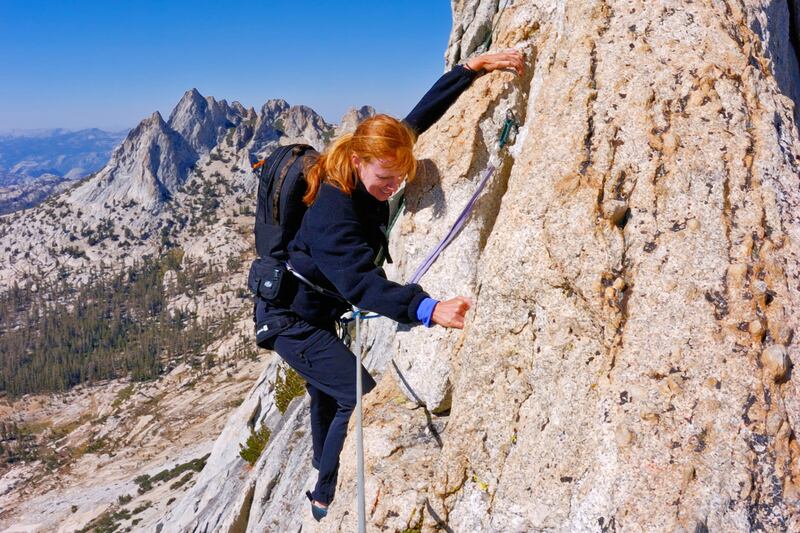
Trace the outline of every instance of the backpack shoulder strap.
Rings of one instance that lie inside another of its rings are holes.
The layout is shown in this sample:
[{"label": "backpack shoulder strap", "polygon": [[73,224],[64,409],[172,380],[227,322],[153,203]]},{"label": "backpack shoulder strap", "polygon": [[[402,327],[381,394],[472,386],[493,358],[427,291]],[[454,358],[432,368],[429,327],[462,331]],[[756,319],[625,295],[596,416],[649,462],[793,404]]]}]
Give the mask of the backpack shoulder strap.
[{"label": "backpack shoulder strap", "polygon": [[[313,150],[313,147],[306,145],[296,145],[291,148],[291,154],[284,165],[281,166],[281,170],[273,188],[272,199],[272,211],[273,221],[276,225],[280,224],[280,208],[282,187],[291,168],[296,162],[300,158],[309,150]],[[279,159],[283,159],[284,155]]]},{"label": "backpack shoulder strap", "polygon": [[293,146],[289,145],[279,148],[265,160],[260,161],[252,166],[254,170],[259,169],[258,176],[259,180],[257,206],[260,211],[263,207],[263,216],[265,223],[267,220],[267,201],[270,186],[275,174],[280,167],[281,162],[291,150]]}]

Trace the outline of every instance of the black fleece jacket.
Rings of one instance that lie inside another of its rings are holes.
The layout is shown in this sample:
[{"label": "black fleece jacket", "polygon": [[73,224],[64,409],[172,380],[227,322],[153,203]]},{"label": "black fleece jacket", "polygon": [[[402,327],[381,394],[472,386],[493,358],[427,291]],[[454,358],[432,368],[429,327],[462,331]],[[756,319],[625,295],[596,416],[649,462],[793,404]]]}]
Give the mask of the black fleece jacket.
[{"label": "black fleece jacket", "polygon": [[[401,323],[417,323],[417,309],[422,300],[430,296],[417,284],[402,285],[387,279],[383,269],[375,265],[375,259],[382,246],[386,250],[386,230],[389,214],[388,202],[378,200],[371,195],[359,180],[352,196],[327,183],[323,183],[315,201],[306,212],[299,230],[289,247],[289,260],[293,268],[312,282],[338,294],[358,308],[378,313]],[[441,77],[425,95],[404,120],[420,135],[438,120],[478,74],[459,65]],[[328,325],[349,308],[343,301],[324,295],[300,282],[299,287],[291,306],[292,311],[310,323]]]}]

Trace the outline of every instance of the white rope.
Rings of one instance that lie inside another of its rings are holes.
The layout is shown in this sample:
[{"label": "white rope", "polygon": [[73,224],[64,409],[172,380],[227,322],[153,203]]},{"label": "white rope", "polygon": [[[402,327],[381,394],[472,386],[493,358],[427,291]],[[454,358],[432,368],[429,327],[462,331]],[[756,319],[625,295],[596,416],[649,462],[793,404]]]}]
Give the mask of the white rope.
[{"label": "white rope", "polygon": [[364,470],[363,438],[362,427],[362,388],[361,355],[360,328],[361,317],[359,309],[355,309],[354,316],[356,325],[355,330],[356,339],[355,339],[356,369],[356,393],[357,397],[356,412],[356,443],[357,465],[357,495],[358,529],[358,533],[365,533],[365,513]]}]

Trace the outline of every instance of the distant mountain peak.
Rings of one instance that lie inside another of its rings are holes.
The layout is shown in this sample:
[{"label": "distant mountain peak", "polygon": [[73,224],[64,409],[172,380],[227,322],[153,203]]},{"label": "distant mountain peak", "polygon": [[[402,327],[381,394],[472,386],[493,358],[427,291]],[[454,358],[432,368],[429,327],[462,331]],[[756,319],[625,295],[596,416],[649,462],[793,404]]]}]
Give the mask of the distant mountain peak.
[{"label": "distant mountain peak", "polygon": [[88,202],[104,202],[116,200],[126,201],[133,200],[147,207],[154,207],[170,197],[185,180],[198,158],[198,154],[187,141],[166,122],[157,110],[131,131],[126,139],[114,152],[111,159],[95,178],[80,187],[76,191],[76,197]]},{"label": "distant mountain peak", "polygon": [[176,110],[187,104],[192,104],[198,106],[203,106],[207,104],[206,99],[196,88],[192,88],[189,90],[187,90],[181,98],[173,111],[173,115]]},{"label": "distant mountain peak", "polygon": [[376,115],[376,110],[371,106],[365,105],[358,108],[352,107],[345,112],[336,130],[336,135],[354,131],[360,122],[367,118]]},{"label": "distant mountain peak", "polygon": [[289,110],[290,106],[286,100],[280,99],[270,99],[261,107],[261,115],[265,117],[268,120],[275,120],[281,114]]},{"label": "distant mountain peak", "polygon": [[[285,99],[270,99],[257,111],[252,107],[246,108],[238,101],[229,102],[202,95],[196,88],[191,88],[183,94],[166,121],[160,112],[156,111],[137,125],[113,153],[107,164],[90,182],[76,188],[75,198],[90,203],[134,200],[145,208],[155,208],[170,198],[185,181],[195,164],[217,147],[224,147],[235,152],[246,150],[251,153],[264,154],[277,145],[294,142],[308,143],[321,151],[337,130],[310,107],[303,105],[290,105]],[[342,120],[351,129],[365,117],[374,114],[374,109],[368,106],[350,109]],[[238,155],[246,160],[249,155]]]},{"label": "distant mountain peak", "polygon": [[212,96],[203,97],[196,88],[192,88],[186,92],[171,113],[168,123],[171,128],[181,135],[198,154],[203,154],[207,153],[222,140],[230,128],[234,128],[244,119],[246,112],[242,106],[230,106],[225,100],[217,101]]},{"label": "distant mountain peak", "polygon": [[166,127],[167,125],[159,111],[154,111],[151,115],[148,120],[144,121],[152,124],[157,125],[160,127]]}]

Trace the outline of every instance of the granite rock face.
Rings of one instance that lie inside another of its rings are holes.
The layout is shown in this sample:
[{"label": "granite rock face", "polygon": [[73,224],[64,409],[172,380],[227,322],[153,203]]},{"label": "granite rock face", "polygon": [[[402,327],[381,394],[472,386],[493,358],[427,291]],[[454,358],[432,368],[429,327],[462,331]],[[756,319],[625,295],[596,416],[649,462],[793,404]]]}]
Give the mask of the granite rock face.
[{"label": "granite rock face", "polygon": [[[794,330],[800,322],[798,141],[795,100],[798,76],[784,2],[513,2],[501,16],[493,46],[525,49],[529,60],[528,76],[518,80],[507,74],[482,77],[437,126],[419,141],[419,157],[431,159],[440,179],[409,186],[409,211],[392,243],[406,253],[397,275],[403,279],[447,228],[495,147],[497,126],[507,108],[523,122],[517,139],[470,225],[422,282],[433,295],[472,295],[477,303],[465,331],[413,331],[398,335],[395,362],[430,410],[449,408],[438,418],[440,446],[410,460],[424,445],[403,446],[389,457],[367,451],[369,521],[392,530],[419,524],[424,532],[446,523],[453,531],[725,530],[792,530],[800,528],[800,449],[796,437],[800,414],[797,378],[790,368],[800,355]],[[386,375],[369,404],[365,435],[396,428],[403,436],[430,424],[380,404],[380,392],[402,382],[396,375]],[[457,3],[463,26],[472,27],[490,2]],[[352,502],[353,461],[342,468],[340,498]],[[343,504],[330,518],[343,532],[353,527]],[[458,58],[457,47],[473,48],[476,39],[459,42],[455,35],[447,57]]]},{"label": "granite rock face", "polygon": [[309,107],[301,105],[291,107],[278,119],[282,126],[283,133],[287,138],[281,142],[284,144],[295,142],[303,142],[311,145],[321,151],[333,135],[334,127],[326,122],[322,117]]},{"label": "granite rock face", "polygon": [[[294,400],[283,415],[275,408],[274,397],[275,389],[273,380],[281,359],[275,355],[265,368],[239,408],[233,413],[213,447],[206,465],[194,485],[155,526],[166,531],[231,531],[246,525],[251,514],[254,520],[265,523],[261,531],[268,531],[275,521],[272,517],[280,517],[306,500],[303,488],[310,478],[312,470],[307,458],[312,445],[308,437],[308,405],[299,399]],[[251,468],[239,456],[240,444],[247,440],[251,429],[261,427],[262,423],[270,429],[273,435],[259,462]],[[293,473],[292,479],[283,479],[277,488],[283,469],[290,469]]]},{"label": "granite rock face", "polygon": [[[796,330],[800,321],[800,140],[795,119],[798,82],[795,2],[731,0],[703,2],[522,1],[464,0],[454,2],[454,27],[446,57],[450,65],[481,49],[519,48],[527,54],[527,72],[522,78],[503,71],[481,77],[416,145],[423,171],[406,190],[406,209],[391,235],[390,277],[404,281],[449,228],[489,165],[497,167],[469,222],[420,283],[436,298],[468,295],[476,301],[464,330],[404,329],[383,320],[365,325],[363,354],[381,380],[365,401],[366,496],[368,529],[392,531],[792,531],[800,529],[800,390],[794,366],[800,359]],[[355,444],[350,437],[343,452],[336,499],[322,524],[314,525],[297,487],[313,483],[313,472],[299,461],[280,459],[280,475],[253,476],[253,495],[286,495],[280,508],[267,496],[250,498],[247,531],[263,531],[269,506],[271,529],[291,531],[355,531]],[[290,439],[305,427],[292,417],[273,436],[275,458],[293,456],[278,443],[308,448],[308,439]],[[511,111],[520,127],[506,151],[497,150],[499,130]]]}]

